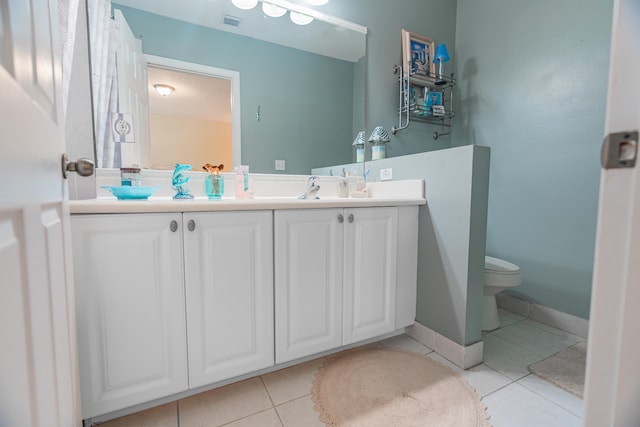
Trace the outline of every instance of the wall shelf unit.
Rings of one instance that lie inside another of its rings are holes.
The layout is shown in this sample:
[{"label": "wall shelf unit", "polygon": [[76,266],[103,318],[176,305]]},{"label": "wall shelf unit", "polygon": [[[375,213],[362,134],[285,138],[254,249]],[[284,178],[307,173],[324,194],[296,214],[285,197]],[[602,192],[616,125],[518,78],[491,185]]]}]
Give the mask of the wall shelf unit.
[{"label": "wall shelf unit", "polygon": [[455,116],[455,111],[453,105],[453,88],[456,83],[453,73],[449,76],[439,75],[431,76],[416,76],[411,73],[403,72],[402,67],[394,64],[394,74],[399,74],[398,78],[400,87],[398,116],[399,116],[398,126],[394,126],[391,130],[393,134],[401,130],[408,128],[411,121],[415,121],[438,125],[442,128],[441,132],[435,131],[432,137],[437,140],[440,136],[451,134],[452,120]]}]

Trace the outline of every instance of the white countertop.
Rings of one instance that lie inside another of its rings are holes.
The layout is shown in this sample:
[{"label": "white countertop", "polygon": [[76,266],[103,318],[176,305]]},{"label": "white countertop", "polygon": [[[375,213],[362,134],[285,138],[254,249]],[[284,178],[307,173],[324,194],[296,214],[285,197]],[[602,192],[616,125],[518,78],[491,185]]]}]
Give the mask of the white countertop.
[{"label": "white countertop", "polygon": [[233,198],[217,200],[209,200],[205,198],[198,198],[190,200],[174,200],[170,198],[160,197],[156,198],[152,197],[147,200],[117,200],[113,197],[84,200],[69,201],[71,214],[126,213],[188,212],[207,211],[267,210],[286,209],[310,209],[333,208],[400,206],[425,205],[425,198],[323,198],[315,200],[300,200],[295,198],[283,197],[244,199],[237,199]]},{"label": "white countertop", "polygon": [[[337,182],[335,177],[323,177],[324,182],[318,200],[299,200],[297,196],[289,195],[283,190],[288,186],[292,188],[287,193],[292,194],[300,194],[305,189],[306,177],[297,178],[263,175],[268,179],[278,178],[279,180],[269,186],[262,184],[261,191],[263,196],[250,199],[237,199],[233,197],[224,197],[219,200],[212,200],[196,195],[195,199],[185,200],[175,200],[165,193],[145,200],[118,200],[113,196],[100,196],[95,199],[69,201],[71,214],[153,213],[170,212],[227,211],[250,210],[302,209],[404,206],[426,205],[423,180],[405,180],[367,183],[367,197],[357,197],[339,198],[331,185],[327,185],[332,180]],[[298,187],[292,186],[290,182],[297,183]]]}]

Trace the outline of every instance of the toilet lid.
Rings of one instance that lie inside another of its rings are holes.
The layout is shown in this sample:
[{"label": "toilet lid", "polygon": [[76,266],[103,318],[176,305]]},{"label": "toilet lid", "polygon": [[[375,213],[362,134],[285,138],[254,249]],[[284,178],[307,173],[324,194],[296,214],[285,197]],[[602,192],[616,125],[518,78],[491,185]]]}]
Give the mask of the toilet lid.
[{"label": "toilet lid", "polygon": [[516,265],[501,259],[485,256],[485,270],[488,271],[504,274],[514,274],[519,273],[520,268]]}]

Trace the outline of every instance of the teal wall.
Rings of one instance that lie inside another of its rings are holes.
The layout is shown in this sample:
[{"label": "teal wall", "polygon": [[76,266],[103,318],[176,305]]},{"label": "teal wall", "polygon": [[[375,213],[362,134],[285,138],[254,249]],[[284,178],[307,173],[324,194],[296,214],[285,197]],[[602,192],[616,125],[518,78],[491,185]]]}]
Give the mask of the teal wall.
[{"label": "teal wall", "polygon": [[487,232],[487,254],[511,261],[521,267],[523,284],[511,292],[528,300],[586,319],[589,314],[599,181],[599,149],[603,139],[612,7],[612,0],[543,0],[539,1],[511,0],[458,0],[455,54],[460,110],[456,119],[453,137],[454,145],[475,144],[492,147]]},{"label": "teal wall", "polygon": [[[250,166],[252,172],[275,173],[274,159],[285,159],[287,167],[286,174],[308,174],[312,167],[347,162],[352,158],[354,92],[361,94],[363,90],[354,88],[354,70],[362,71],[363,65],[329,58],[160,16],[114,4],[114,8],[121,9],[136,38],[141,36],[144,53],[233,70],[240,72],[242,163]],[[261,122],[256,121],[257,105],[261,106]]]}]

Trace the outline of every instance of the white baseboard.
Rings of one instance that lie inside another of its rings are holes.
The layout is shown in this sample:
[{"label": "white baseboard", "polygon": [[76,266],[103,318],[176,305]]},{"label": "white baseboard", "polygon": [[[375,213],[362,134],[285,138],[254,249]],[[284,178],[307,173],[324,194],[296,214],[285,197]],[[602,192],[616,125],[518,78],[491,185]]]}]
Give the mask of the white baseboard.
[{"label": "white baseboard", "polygon": [[589,321],[545,306],[507,295],[496,295],[498,307],[514,313],[578,336],[587,339],[588,335]]},{"label": "white baseboard", "polygon": [[427,327],[417,322],[413,325],[405,328],[407,334],[436,352],[462,369],[467,369],[482,363],[483,359],[483,342],[481,341],[468,346],[461,345],[449,339]]}]

